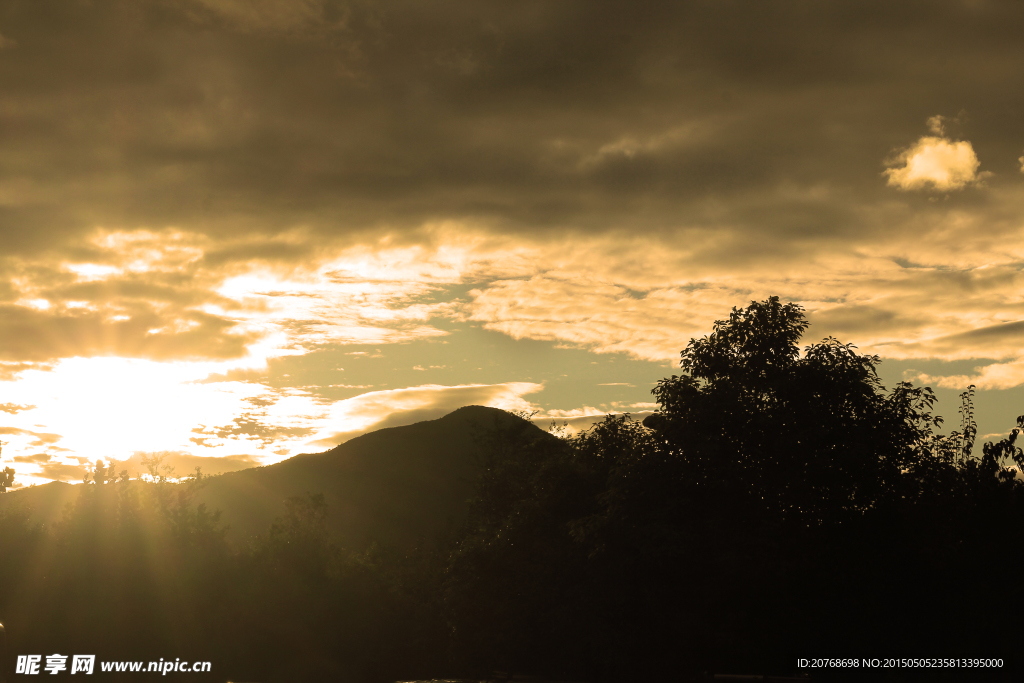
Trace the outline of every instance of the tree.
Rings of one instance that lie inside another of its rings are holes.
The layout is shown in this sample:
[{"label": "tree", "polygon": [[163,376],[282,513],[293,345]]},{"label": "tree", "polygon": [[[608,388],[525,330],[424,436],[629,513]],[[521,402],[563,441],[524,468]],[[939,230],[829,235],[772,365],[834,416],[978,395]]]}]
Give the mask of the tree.
[{"label": "tree", "polygon": [[[931,412],[936,398],[930,389],[902,382],[887,392],[875,372],[881,360],[831,338],[801,349],[798,342],[808,326],[802,307],[771,297],[716,321],[712,334],[691,341],[681,355],[682,375],[662,380],[654,390],[660,410],[645,421],[659,441],[617,460],[619,473],[609,480],[606,511],[585,528],[595,547],[605,544],[618,555],[660,553],[660,563],[680,564],[676,605],[694,605],[694,596],[707,596],[703,607],[697,609],[707,652],[732,652],[743,642],[748,651],[770,652],[785,649],[771,637],[784,634],[789,643],[832,637],[867,643],[909,642],[906,632],[923,642],[967,642],[955,624],[979,620],[1009,625],[1012,609],[997,604],[981,588],[957,579],[958,599],[950,598],[950,577],[1009,574],[1020,559],[1020,533],[1009,524],[1024,510],[1024,491],[1004,463],[1024,463],[1024,452],[1013,444],[1020,428],[998,444],[986,444],[980,457],[974,454],[973,388],[964,394],[962,431],[944,437],[934,433],[943,421]],[[655,577],[647,583],[666,596],[673,594],[671,582]],[[613,454],[608,437],[595,433],[594,451]],[[627,533],[639,525],[643,536]]]},{"label": "tree", "polygon": [[974,456],[973,392],[965,393],[963,431],[940,437],[932,390],[902,382],[887,392],[876,375],[880,359],[830,337],[801,349],[799,342],[809,325],[801,307],[771,298],[734,311],[705,337],[691,340],[681,355],[682,374],[662,380],[653,391],[660,409],[641,424],[625,416],[611,416],[582,435],[551,444],[500,435],[484,470],[467,529],[450,557],[445,592],[455,628],[491,664],[594,680],[659,678],[702,669],[792,672],[792,661],[783,655],[805,647],[819,652],[899,646],[995,646],[980,629],[965,634],[962,623],[995,624],[989,633],[1010,634],[1022,604],[1021,591],[994,601],[989,585],[963,577],[1010,576],[1023,560],[1021,531],[1013,525],[1024,512],[1024,490],[1001,463],[1024,460],[1014,435]]},{"label": "tree", "polygon": [[902,382],[886,394],[877,376],[878,356],[857,354],[855,347],[830,337],[801,351],[798,343],[808,324],[801,307],[774,297],[741,310],[734,308],[728,320],[716,321],[712,334],[691,341],[681,355],[682,375],[662,380],[653,391],[661,409],[645,422],[662,436],[677,458],[693,495],[788,520],[814,525],[858,515],[906,495],[907,473],[935,456],[933,428],[942,422],[930,412],[936,398],[931,390]]},{"label": "tree", "polygon": [[[0,473],[0,493],[5,493],[9,487],[14,486],[14,481],[15,471],[9,467],[5,467]],[[2,443],[0,443],[0,452],[2,452]]]},{"label": "tree", "polygon": [[117,480],[114,470],[113,462],[106,466],[101,459],[97,459],[93,465],[86,465],[86,473],[83,479],[83,483],[94,483],[98,485],[102,485],[108,483],[112,483]]}]

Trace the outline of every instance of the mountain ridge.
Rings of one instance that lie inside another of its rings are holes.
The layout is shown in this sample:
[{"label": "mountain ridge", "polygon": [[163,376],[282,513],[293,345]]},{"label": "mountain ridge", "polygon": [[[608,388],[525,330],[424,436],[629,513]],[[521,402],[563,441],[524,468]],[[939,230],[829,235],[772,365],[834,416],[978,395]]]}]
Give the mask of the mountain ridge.
[{"label": "mountain ridge", "polygon": [[[328,506],[328,528],[340,546],[359,548],[374,542],[406,549],[438,539],[462,523],[478,475],[485,448],[483,440],[487,432],[526,428],[537,438],[554,438],[533,424],[504,410],[482,406],[464,406],[439,418],[372,431],[320,453],[299,454],[278,463],[213,475],[195,496],[195,505],[204,504],[211,511],[219,510],[229,538],[238,544],[266,531],[275,519],[284,515],[287,497],[322,493]],[[0,509],[19,503],[34,508],[33,520],[49,524],[60,520],[64,506],[76,499],[78,486],[60,482],[13,490],[0,497]]]}]

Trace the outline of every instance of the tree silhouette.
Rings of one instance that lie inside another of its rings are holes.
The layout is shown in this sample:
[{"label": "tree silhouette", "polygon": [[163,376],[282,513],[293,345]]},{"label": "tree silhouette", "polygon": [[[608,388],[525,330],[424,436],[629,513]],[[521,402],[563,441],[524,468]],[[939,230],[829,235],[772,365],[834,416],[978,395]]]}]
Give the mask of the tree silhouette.
[{"label": "tree silhouette", "polygon": [[82,480],[84,484],[94,483],[98,485],[102,485],[117,480],[113,468],[114,467],[112,461],[109,465],[105,465],[102,460],[97,459],[93,465],[86,464],[86,473]]},{"label": "tree silhouette", "polygon": [[[1007,463],[1024,466],[1024,450],[1017,443],[1024,417],[1006,439],[975,449],[974,388],[963,393],[960,430],[940,436],[932,391],[901,382],[887,392],[875,373],[880,361],[832,338],[800,348],[808,323],[801,308],[772,298],[737,310],[681,353],[682,374],[665,379],[654,389],[660,410],[642,422],[613,415],[577,436],[545,434],[526,419],[502,420],[479,436],[483,454],[464,526],[441,543],[400,550],[375,543],[342,549],[331,539],[325,496],[314,492],[285,501],[285,514],[262,533],[232,545],[217,515],[195,501],[207,478],[199,472],[177,479],[158,456],[143,459],[149,475],[134,481],[97,461],[91,477],[104,486],[82,486],[59,524],[32,523],[30,510],[12,504],[0,507],[0,612],[24,652],[95,651],[142,659],[173,652],[217,662],[219,679],[385,681],[455,677],[480,680],[499,670],[595,683],[628,680],[707,680],[705,673],[793,674],[796,657],[1004,657],[1009,665],[1021,642],[1024,592],[1015,578],[1024,564],[1024,488]],[[941,680],[942,671],[888,671],[890,681]],[[985,680],[1013,672],[972,670],[971,680]],[[818,670],[814,680],[831,680],[845,672]]]},{"label": "tree silhouette", "polygon": [[713,334],[691,341],[681,355],[684,374],[660,381],[654,392],[661,409],[645,423],[662,435],[693,485],[691,494],[720,501],[727,497],[730,505],[758,510],[781,520],[797,519],[811,525],[840,520],[899,499],[905,494],[906,472],[934,454],[925,446],[932,442],[933,431],[942,421],[930,413],[935,399],[930,389],[900,383],[886,395],[877,376],[878,356],[857,354],[854,346],[829,338],[800,350],[798,342],[808,323],[800,307],[771,298],[742,310],[734,309],[728,320],[716,321]]},{"label": "tree silhouette", "polygon": [[[0,473],[0,493],[5,493],[9,487],[13,487],[15,472],[11,467],[5,467]],[[0,453],[2,453],[2,443],[0,443]]]},{"label": "tree silhouette", "polygon": [[[1018,431],[974,456],[973,391],[965,392],[962,431],[940,437],[932,390],[901,382],[887,392],[875,372],[881,360],[831,338],[801,349],[799,342],[809,326],[801,307],[771,298],[734,311],[707,336],[691,341],[681,355],[682,374],[662,380],[653,391],[660,409],[641,423],[615,415],[579,436],[551,445],[501,438],[482,476],[470,526],[452,555],[445,588],[455,635],[466,634],[466,648],[491,664],[592,680],[642,679],[705,670],[791,672],[797,651],[916,652],[928,645],[956,652],[1001,650],[1024,599],[1016,588],[994,599],[981,584],[960,577],[1010,575],[1020,563],[1023,538],[1016,522],[1024,512],[1024,490],[1001,463],[1024,456],[1014,442]],[[969,623],[989,623],[999,639],[963,628]]]}]

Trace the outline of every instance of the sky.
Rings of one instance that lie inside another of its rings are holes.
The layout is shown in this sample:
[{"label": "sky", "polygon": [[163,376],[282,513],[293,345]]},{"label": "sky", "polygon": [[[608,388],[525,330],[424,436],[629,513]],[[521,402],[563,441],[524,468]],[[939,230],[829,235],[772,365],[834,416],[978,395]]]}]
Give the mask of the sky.
[{"label": "sky", "polygon": [[435,418],[468,403],[537,412],[536,421],[581,428],[608,412],[645,413],[655,408],[651,388],[677,370],[680,350],[736,307],[774,295],[805,307],[810,324],[806,345],[831,335],[879,357],[886,387],[904,379],[934,387],[948,428],[958,428],[959,392],[976,384],[979,433],[988,440],[1004,436],[1024,409],[1024,224],[1024,5],[1014,0],[945,0],[841,3],[714,0],[676,2],[257,0],[0,0],[0,466],[14,466],[18,485],[83,479],[88,462],[163,454],[183,473],[198,465],[213,474],[321,451],[371,430]]}]

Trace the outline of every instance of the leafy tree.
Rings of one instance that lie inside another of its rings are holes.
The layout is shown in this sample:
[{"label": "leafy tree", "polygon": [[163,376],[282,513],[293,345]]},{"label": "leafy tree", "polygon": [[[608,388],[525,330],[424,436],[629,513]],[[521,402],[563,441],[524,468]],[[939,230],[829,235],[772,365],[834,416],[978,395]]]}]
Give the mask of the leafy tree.
[{"label": "leafy tree", "polygon": [[1024,514],[1024,492],[1003,463],[1024,457],[1014,443],[1017,433],[974,456],[973,392],[965,393],[962,431],[940,437],[932,390],[901,382],[887,392],[876,375],[880,359],[831,338],[801,349],[799,342],[809,326],[801,308],[772,297],[717,321],[710,336],[692,340],[681,355],[682,374],[662,380],[654,390],[660,410],[640,424],[625,416],[611,416],[588,432],[552,445],[501,436],[491,449],[467,530],[450,558],[445,597],[455,633],[478,658],[477,672],[491,665],[593,680],[641,679],[698,670],[793,671],[789,655],[799,647],[835,652],[838,644],[868,651],[883,646],[977,647],[994,640],[962,625],[988,622],[1000,634],[1016,633],[1012,620],[1024,601],[1019,590],[995,601],[972,576],[1010,576],[1022,560],[1023,537],[1012,521]]},{"label": "leafy tree", "polygon": [[710,336],[692,340],[681,355],[684,374],[660,381],[654,392],[661,410],[645,422],[663,436],[685,472],[691,495],[770,515],[779,520],[796,520],[812,525],[841,520],[905,496],[906,473],[934,455],[928,447],[941,420],[930,413],[936,397],[930,390],[902,382],[886,394],[877,376],[878,357],[858,354],[854,346],[829,338],[800,350],[799,339],[809,325],[800,307],[771,298],[742,310],[734,308],[728,320],[717,321]]}]

